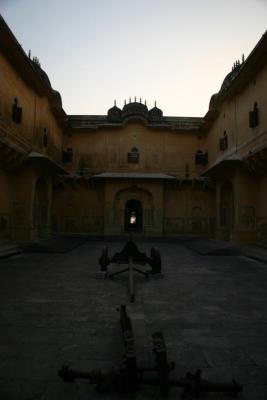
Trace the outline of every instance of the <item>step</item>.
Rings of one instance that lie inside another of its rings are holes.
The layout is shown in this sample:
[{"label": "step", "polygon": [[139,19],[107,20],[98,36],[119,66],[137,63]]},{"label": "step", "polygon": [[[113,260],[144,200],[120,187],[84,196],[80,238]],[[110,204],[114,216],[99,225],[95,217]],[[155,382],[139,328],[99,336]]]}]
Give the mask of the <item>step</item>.
[{"label": "step", "polygon": [[17,246],[18,245],[12,244],[1,244],[0,247],[0,258],[10,257],[14,255],[19,254],[22,252],[22,249]]}]

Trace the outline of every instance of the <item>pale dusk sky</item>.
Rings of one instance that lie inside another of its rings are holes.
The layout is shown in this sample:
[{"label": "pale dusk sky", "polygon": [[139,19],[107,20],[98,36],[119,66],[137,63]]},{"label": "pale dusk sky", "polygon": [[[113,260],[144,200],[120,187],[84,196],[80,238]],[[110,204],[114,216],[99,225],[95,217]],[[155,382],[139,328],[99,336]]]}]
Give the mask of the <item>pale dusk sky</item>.
[{"label": "pale dusk sky", "polygon": [[60,91],[63,101],[63,107],[68,114],[105,114],[116,98],[118,107],[123,107],[124,101],[134,97],[146,99],[149,108],[153,106],[155,99],[165,115],[182,116],[205,116],[211,95],[219,90],[225,76],[231,69],[234,62],[244,54],[246,58],[253,49],[267,28],[267,0],[132,0],[75,0],[0,0],[0,12],[26,53],[31,49],[31,55],[39,58],[42,67],[48,75],[54,89]]}]

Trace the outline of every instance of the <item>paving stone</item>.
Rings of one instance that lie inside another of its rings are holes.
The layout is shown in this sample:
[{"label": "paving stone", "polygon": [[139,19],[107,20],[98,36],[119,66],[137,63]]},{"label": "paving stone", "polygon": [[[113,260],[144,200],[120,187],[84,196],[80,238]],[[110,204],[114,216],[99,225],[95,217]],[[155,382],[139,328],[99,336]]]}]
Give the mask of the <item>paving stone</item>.
[{"label": "paving stone", "polygon": [[[128,303],[127,276],[119,276],[112,280],[95,278],[99,270],[98,259],[105,242],[88,242],[65,254],[39,254],[27,253],[17,257],[1,260],[0,273],[0,399],[35,400],[72,399],[83,400],[91,398],[104,400],[117,397],[97,393],[88,382],[78,382],[74,384],[66,384],[56,375],[63,362],[76,369],[87,370],[98,368],[106,370],[119,367],[123,353],[118,308],[122,304],[127,304],[127,310],[132,319],[135,334],[136,346],[140,364],[154,364],[151,334],[156,331],[163,331],[170,361],[176,361],[177,367],[172,373],[174,377],[183,377],[187,371],[193,372],[198,368],[203,369],[203,377],[217,381],[230,381],[234,378],[244,384],[244,393],[239,396],[241,400],[267,399],[267,388],[265,384],[267,373],[267,270],[266,265],[248,258],[232,254],[227,256],[200,255],[177,242],[166,243],[162,240],[156,244],[162,254],[163,279],[144,279],[139,275],[135,277],[136,291],[136,303]],[[136,394],[124,395],[124,399],[160,399],[158,387],[143,386],[141,391]],[[121,249],[124,242],[106,242],[110,254]],[[229,398],[222,394],[206,394],[203,399],[224,399]],[[179,398],[181,389],[172,389],[169,395],[170,400]],[[140,249],[149,253],[152,243],[147,241],[140,244]]]}]

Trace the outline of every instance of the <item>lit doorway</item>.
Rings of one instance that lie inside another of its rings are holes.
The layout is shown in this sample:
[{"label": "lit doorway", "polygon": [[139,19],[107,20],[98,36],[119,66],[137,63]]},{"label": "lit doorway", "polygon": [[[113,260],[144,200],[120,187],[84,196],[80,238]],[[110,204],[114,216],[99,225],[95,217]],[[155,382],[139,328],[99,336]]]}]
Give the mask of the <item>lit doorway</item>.
[{"label": "lit doorway", "polygon": [[142,203],[139,201],[135,199],[130,199],[132,200],[127,201],[125,208],[125,231],[127,232],[131,231],[138,232],[142,232]]}]

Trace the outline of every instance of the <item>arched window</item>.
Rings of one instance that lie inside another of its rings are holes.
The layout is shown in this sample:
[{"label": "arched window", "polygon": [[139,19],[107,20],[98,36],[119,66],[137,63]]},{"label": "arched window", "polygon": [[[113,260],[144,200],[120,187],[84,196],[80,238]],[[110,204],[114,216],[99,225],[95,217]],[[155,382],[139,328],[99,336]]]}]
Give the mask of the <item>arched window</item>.
[{"label": "arched window", "polygon": [[14,101],[14,102],[12,106],[12,121],[18,124],[20,124],[22,120],[22,108],[18,106],[18,100],[15,96]]},{"label": "arched window", "polygon": [[253,128],[259,125],[259,117],[258,106],[257,102],[254,102],[254,104],[253,111],[250,111],[249,114],[249,127],[252,128]]},{"label": "arched window", "polygon": [[63,163],[72,163],[73,159],[73,149],[68,147],[66,151],[63,151],[62,158]]},{"label": "arched window", "polygon": [[128,163],[135,164],[139,163],[139,152],[138,148],[135,147],[134,146],[128,154]]},{"label": "arched window", "polygon": [[205,154],[202,150],[198,150],[195,155],[195,164],[198,165],[203,165],[203,166],[207,165],[208,161],[208,154],[206,150]]},{"label": "arched window", "polygon": [[48,145],[48,133],[46,128],[44,128],[43,133],[43,147],[45,147],[45,149]]},{"label": "arched window", "polygon": [[223,135],[223,137],[219,139],[219,146],[221,151],[223,151],[227,149],[228,147],[228,137],[227,132],[228,131],[224,130]]}]

